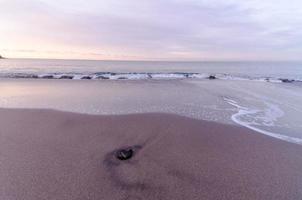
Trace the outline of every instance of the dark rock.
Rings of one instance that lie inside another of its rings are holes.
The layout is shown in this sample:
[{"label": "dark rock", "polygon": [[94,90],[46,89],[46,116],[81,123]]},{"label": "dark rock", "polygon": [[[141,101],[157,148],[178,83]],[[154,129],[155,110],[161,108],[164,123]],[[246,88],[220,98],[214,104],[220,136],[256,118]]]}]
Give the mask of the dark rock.
[{"label": "dark rock", "polygon": [[116,158],[120,160],[126,160],[130,159],[133,155],[134,151],[133,152],[132,148],[128,148],[126,149],[122,149],[117,151],[116,154]]},{"label": "dark rock", "polygon": [[118,77],[118,80],[126,80],[128,78],[124,77]]},{"label": "dark rock", "polygon": [[31,75],[31,79],[32,78],[36,79],[40,77],[37,75]]},{"label": "dark rock", "polygon": [[40,78],[47,79],[53,79],[55,77],[52,75],[45,75]]},{"label": "dark rock", "polygon": [[111,79],[109,77],[105,76],[99,76],[96,78],[101,79],[107,79],[105,80]]},{"label": "dark rock", "polygon": [[187,73],[185,73],[184,76],[185,78],[189,78],[190,75]]},{"label": "dark rock", "polygon": [[216,76],[212,75],[211,75],[207,78],[211,80],[217,79],[216,78]]},{"label": "dark rock", "polygon": [[15,78],[24,78],[33,79],[40,78],[36,75],[32,74],[18,74],[13,77]]},{"label": "dark rock", "polygon": [[90,76],[83,76],[81,79],[89,80],[92,79]]},{"label": "dark rock", "polygon": [[280,80],[284,83],[291,83],[295,81],[291,79],[290,79],[278,79]]},{"label": "dark rock", "polygon": [[73,76],[71,75],[63,75],[58,79],[73,79]]}]

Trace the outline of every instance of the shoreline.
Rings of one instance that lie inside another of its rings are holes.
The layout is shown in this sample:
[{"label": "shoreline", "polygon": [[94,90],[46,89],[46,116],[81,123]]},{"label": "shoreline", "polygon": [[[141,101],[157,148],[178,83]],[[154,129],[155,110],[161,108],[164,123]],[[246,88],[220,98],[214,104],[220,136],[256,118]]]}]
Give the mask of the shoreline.
[{"label": "shoreline", "polygon": [[[4,109],[0,108],[0,199],[16,199],[32,200],[45,199],[185,199],[299,199],[302,195],[302,147],[257,133],[246,128],[193,119],[170,114],[160,114],[156,113],[106,116],[81,114],[51,110],[31,109]],[[134,157],[129,160],[121,161],[115,159],[114,152],[123,147],[135,147]]]},{"label": "shoreline", "polygon": [[[253,114],[260,111],[257,111],[240,106],[237,102],[231,99],[225,98],[224,98],[227,103],[237,108],[238,110],[238,112],[231,115],[231,118],[234,123],[242,127],[245,127],[258,133],[265,135],[281,140],[291,143],[302,145],[302,140],[301,138],[293,137],[282,134],[275,132],[267,131],[260,128],[258,128],[254,126],[250,123],[239,120],[238,117],[243,116],[249,114]],[[283,111],[279,110],[282,112],[281,118],[284,114]]]},{"label": "shoreline", "polygon": [[[155,113],[159,112],[170,113],[174,113],[180,115],[204,120],[221,122],[227,124],[239,124],[257,130],[263,134],[268,134],[292,142],[301,143],[301,126],[302,120],[299,118],[302,108],[299,103],[301,100],[301,88],[290,84],[268,83],[263,82],[233,81],[209,80],[205,81],[189,80],[116,80],[96,81],[53,79],[0,79],[0,107],[9,108],[46,108],[83,113],[102,115],[119,114],[144,113]],[[283,112],[282,116],[277,112]]]}]

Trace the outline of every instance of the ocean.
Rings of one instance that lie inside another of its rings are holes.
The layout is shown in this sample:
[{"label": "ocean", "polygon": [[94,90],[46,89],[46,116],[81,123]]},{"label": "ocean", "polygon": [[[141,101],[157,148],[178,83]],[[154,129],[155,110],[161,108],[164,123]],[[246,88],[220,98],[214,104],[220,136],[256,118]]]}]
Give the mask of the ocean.
[{"label": "ocean", "polygon": [[210,75],[215,75],[223,79],[238,79],[273,80],[286,79],[302,81],[302,62],[173,62],[151,61],[100,61],[78,60],[61,60],[39,59],[4,59],[0,61],[0,77],[13,78],[70,78],[79,79],[83,78],[100,79],[104,78],[115,79],[135,79],[158,78],[166,79],[167,78],[204,78]]},{"label": "ocean", "polygon": [[101,115],[140,113],[172,113],[193,118],[246,127],[262,134],[294,143],[302,144],[302,62],[163,62],[131,61],[100,61],[66,60],[20,59],[2,59],[0,63],[0,107],[7,108],[42,108]]}]

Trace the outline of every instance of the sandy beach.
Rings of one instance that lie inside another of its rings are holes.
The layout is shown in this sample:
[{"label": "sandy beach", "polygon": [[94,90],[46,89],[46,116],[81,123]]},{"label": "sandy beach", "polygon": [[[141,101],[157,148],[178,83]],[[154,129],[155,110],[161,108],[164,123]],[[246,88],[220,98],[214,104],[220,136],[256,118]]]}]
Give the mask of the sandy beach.
[{"label": "sandy beach", "polygon": [[243,0],[145,0],[141,1],[127,0],[56,1],[50,0],[0,0],[0,200],[302,200],[302,30],[302,1]]},{"label": "sandy beach", "polygon": [[[241,127],[226,125],[166,114],[140,114],[113,116],[101,116],[77,114],[50,110],[0,109],[0,199],[11,200],[30,200],[53,199],[68,200],[79,199],[112,199],[116,200],[159,199],[244,199],[299,199],[302,195],[302,146],[271,138]],[[133,147],[134,155],[130,160],[122,161],[116,159],[115,152],[122,147]]]}]

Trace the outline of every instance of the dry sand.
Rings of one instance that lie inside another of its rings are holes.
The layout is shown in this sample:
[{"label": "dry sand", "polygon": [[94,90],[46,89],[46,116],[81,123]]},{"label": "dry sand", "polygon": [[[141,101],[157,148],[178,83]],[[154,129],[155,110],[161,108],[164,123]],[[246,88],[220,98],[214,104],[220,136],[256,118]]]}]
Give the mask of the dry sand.
[{"label": "dry sand", "polygon": [[[96,200],[103,199],[122,200],[169,199],[173,200],[232,199],[266,199],[302,199],[302,147],[297,145],[274,139],[251,131],[244,128],[191,119],[173,115],[163,114],[143,114],[119,116],[94,116],[45,110],[0,109],[0,200],[7,200]],[[119,161],[114,157],[114,153],[117,149],[134,145],[135,153],[132,159],[125,161]]]}]

